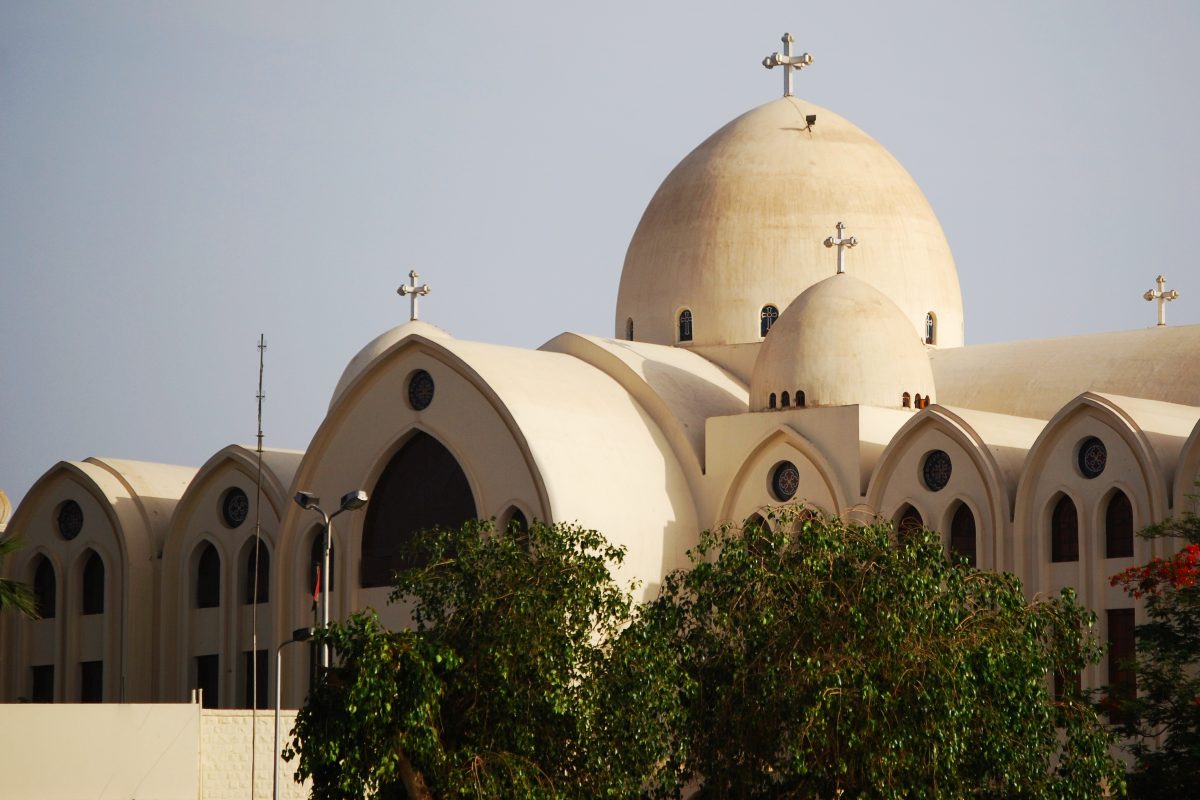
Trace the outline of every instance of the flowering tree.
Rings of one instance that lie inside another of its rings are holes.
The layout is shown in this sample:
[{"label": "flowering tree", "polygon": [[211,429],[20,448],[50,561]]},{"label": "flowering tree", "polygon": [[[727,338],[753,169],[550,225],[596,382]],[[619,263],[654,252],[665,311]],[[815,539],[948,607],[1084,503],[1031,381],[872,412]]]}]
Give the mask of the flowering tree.
[{"label": "flowering tree", "polygon": [[1147,622],[1135,628],[1137,695],[1122,692],[1120,687],[1105,687],[1105,703],[1114,707],[1118,731],[1128,739],[1128,748],[1135,758],[1134,770],[1129,777],[1131,796],[1139,798],[1176,798],[1196,795],[1200,773],[1200,553],[1200,518],[1191,512],[1154,526],[1140,533],[1144,538],[1184,542],[1182,547],[1170,557],[1151,559],[1148,563],[1128,569],[1112,577],[1112,585],[1123,587],[1134,599],[1144,599]]}]

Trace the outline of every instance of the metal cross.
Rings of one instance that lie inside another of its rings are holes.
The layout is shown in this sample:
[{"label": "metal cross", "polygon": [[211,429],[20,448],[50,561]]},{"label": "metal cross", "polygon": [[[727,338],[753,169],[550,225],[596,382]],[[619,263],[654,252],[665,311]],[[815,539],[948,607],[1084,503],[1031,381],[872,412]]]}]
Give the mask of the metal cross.
[{"label": "metal cross", "polygon": [[1162,327],[1166,327],[1165,318],[1165,303],[1179,298],[1179,292],[1175,290],[1165,290],[1165,279],[1161,274],[1156,278],[1157,290],[1148,290],[1143,296],[1145,300],[1149,301],[1158,300],[1158,321],[1157,326]]},{"label": "metal cross", "polygon": [[411,285],[402,285],[397,289],[397,293],[401,296],[410,296],[411,307],[410,314],[410,320],[415,322],[418,318],[418,296],[424,296],[429,294],[431,290],[429,285],[417,285],[417,280],[420,274],[415,271],[410,271],[409,276],[411,281]]},{"label": "metal cross", "polygon": [[838,247],[837,260],[837,274],[844,274],[844,250],[856,246],[858,242],[855,236],[844,237],[845,225],[839,221],[836,226],[838,233],[837,239],[833,237],[828,237],[824,240],[824,244],[827,248]]},{"label": "metal cross", "polygon": [[813,63],[813,57],[807,53],[796,56],[791,56],[791,46],[794,40],[790,33],[785,33],[781,39],[784,46],[783,55],[776,51],[762,60],[763,66],[769,69],[779,66],[783,66],[784,84],[784,97],[792,96],[792,71],[801,69]]}]

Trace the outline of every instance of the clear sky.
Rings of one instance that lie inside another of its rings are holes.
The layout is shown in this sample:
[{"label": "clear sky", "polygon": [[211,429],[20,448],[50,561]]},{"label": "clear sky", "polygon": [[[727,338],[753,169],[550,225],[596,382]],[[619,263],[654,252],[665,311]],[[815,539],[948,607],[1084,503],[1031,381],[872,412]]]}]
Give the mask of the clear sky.
[{"label": "clear sky", "polygon": [[615,299],[625,249],[646,203],[673,165],[727,120],[779,95],[781,78],[760,65],[788,30],[816,63],[796,77],[796,95],[846,116],[882,143],[914,176],[939,216],[956,258],[964,296],[968,344],[1138,328],[1155,322],[1155,307],[1140,297],[1161,271],[1183,296],[1167,308],[1170,324],[1200,323],[1196,46],[1200,38],[1200,2],[893,2],[407,2],[0,2],[0,486],[15,503],[53,463],[95,455],[198,465],[229,442],[254,442],[258,334],[266,334],[266,446],[304,449],[346,362],[371,338],[408,318],[408,303],[394,293],[413,268],[433,287],[421,316],[459,337],[533,348],[565,330],[612,336]]}]

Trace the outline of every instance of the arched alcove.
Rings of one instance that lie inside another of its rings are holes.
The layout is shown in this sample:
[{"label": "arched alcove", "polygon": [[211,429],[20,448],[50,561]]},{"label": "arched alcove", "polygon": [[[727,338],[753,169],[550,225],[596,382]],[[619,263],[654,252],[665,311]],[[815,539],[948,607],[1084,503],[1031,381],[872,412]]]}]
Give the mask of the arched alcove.
[{"label": "arched alcove", "polygon": [[1127,495],[1118,489],[1108,498],[1105,511],[1105,558],[1125,558],[1132,557],[1134,553],[1134,530],[1132,505]]},{"label": "arched alcove", "polygon": [[196,609],[213,608],[220,605],[220,575],[221,569],[220,556],[211,542],[205,542],[200,545],[198,558],[196,560],[194,601]]},{"label": "arched alcove", "polygon": [[391,459],[372,490],[362,535],[360,582],[364,588],[390,585],[392,573],[408,566],[403,555],[404,544],[418,531],[434,528],[456,528],[477,515],[473,494],[465,473],[450,451],[433,437],[417,430]]},{"label": "arched alcove", "polygon": [[971,567],[975,567],[977,554],[977,529],[975,517],[971,510],[965,503],[959,502],[951,521],[950,542],[950,550],[952,557],[965,559]]},{"label": "arched alcove", "polygon": [[1051,562],[1071,562],[1078,561],[1079,554],[1078,519],[1078,513],[1074,502],[1067,495],[1060,495],[1051,514]]}]

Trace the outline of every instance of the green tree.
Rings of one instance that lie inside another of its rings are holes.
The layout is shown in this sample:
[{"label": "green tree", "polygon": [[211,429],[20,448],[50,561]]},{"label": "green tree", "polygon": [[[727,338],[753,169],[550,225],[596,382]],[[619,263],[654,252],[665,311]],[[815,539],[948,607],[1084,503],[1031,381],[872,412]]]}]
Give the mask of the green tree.
[{"label": "green tree", "polygon": [[1146,564],[1133,567],[1113,577],[1112,584],[1122,586],[1135,599],[1144,597],[1147,622],[1135,628],[1137,692],[1132,694],[1123,686],[1104,687],[1102,706],[1114,711],[1117,730],[1125,737],[1126,745],[1136,761],[1128,778],[1132,798],[1174,798],[1194,796],[1200,783],[1200,587],[1200,517],[1191,512],[1150,527],[1139,534],[1149,540],[1167,539],[1184,545],[1169,558],[1154,558]]},{"label": "green tree", "polygon": [[606,543],[600,534],[569,525],[534,525],[526,532],[497,532],[486,526],[470,523],[459,531],[431,533],[419,539],[411,562],[427,565],[399,573],[391,599],[411,610],[412,629],[385,631],[374,612],[359,614],[319,635],[333,647],[337,664],[316,687],[298,716],[287,758],[299,757],[298,776],[312,778],[314,798],[358,798],[396,791],[398,785],[410,798],[499,797],[633,797],[652,780],[666,762],[679,712],[677,695],[665,686],[676,663],[661,640],[642,636],[651,629],[628,629],[634,610],[629,595],[612,580],[609,567],[621,563],[623,551]]},{"label": "green tree", "polygon": [[[0,579],[0,611],[7,609],[14,610],[30,618],[37,619],[38,613],[35,598],[27,585],[18,581],[9,579]],[[21,544],[14,536],[0,536],[0,565],[2,565],[7,557],[20,548]]]},{"label": "green tree", "polygon": [[674,766],[676,780],[699,780],[703,797],[726,798],[1094,798],[1104,786],[1120,792],[1122,769],[1108,754],[1110,738],[1092,708],[1075,696],[1056,701],[1048,694],[1048,674],[1073,673],[1099,658],[1100,648],[1089,631],[1095,619],[1066,592],[1056,599],[1027,602],[1016,578],[948,562],[937,535],[924,531],[898,538],[891,525],[860,526],[806,517],[786,508],[770,515],[770,527],[723,528],[703,534],[690,569],[670,575],[659,598],[638,623],[675,641],[679,666],[687,676],[676,684],[688,712]]}]

